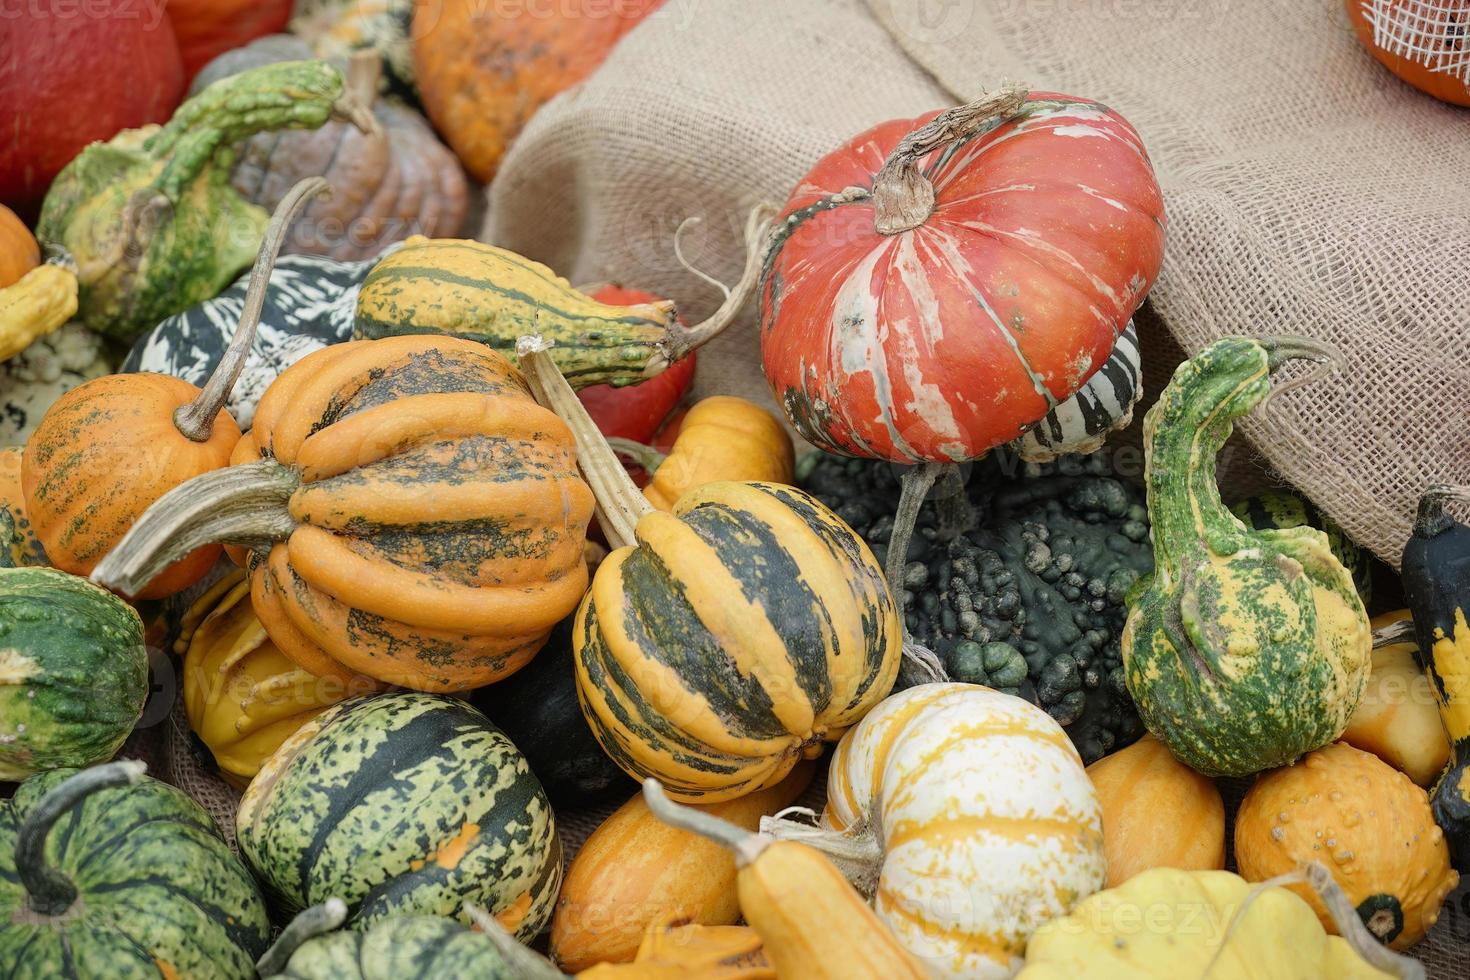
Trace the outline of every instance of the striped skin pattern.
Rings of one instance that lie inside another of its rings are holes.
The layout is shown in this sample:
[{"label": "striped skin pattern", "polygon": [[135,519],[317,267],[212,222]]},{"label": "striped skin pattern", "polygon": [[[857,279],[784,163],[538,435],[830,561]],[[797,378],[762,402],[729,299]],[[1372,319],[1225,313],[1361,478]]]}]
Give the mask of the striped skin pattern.
[{"label": "striped skin pattern", "polygon": [[97,791],[57,821],[47,841],[46,859],[77,886],[80,898],[63,915],[52,917],[31,913],[13,862],[18,824],[43,795],[76,770],[53,770],[22,783],[11,802],[0,804],[0,966],[11,980],[53,980],[57,978],[125,980],[244,980],[255,976],[253,962],[264,952],[270,932],[265,903],[248,871],[226,846],[210,816],[181,790],[145,776],[137,785]]},{"label": "striped skin pattern", "polygon": [[836,515],[801,490],[778,484],[717,482],[694,489],[677,502],[672,513],[654,511],[637,522],[636,545],[619,549],[605,558],[579,611],[574,634],[579,699],[594,734],[613,760],[635,778],[657,777],[673,799],[708,804],[738,797],[779,783],[801,758],[820,755],[822,741],[834,741],[890,691],[898,671],[902,638],[897,612],[879,566],[867,547]]},{"label": "striped skin pattern", "polygon": [[44,550],[27,515],[21,477],[22,447],[0,448],[0,568],[48,566]]},{"label": "striped skin pattern", "polygon": [[465,903],[484,907],[521,940],[535,936],[550,916],[561,879],[561,848],[548,801],[521,754],[482,714],[456,698],[415,693],[398,693],[343,701],[305,724],[265,763],[243,796],[236,820],[241,854],[270,892],[275,910],[285,917],[335,896],[347,903],[353,923],[360,929],[394,916],[418,914],[462,917]]},{"label": "striped skin pattern", "polygon": [[1127,427],[1132,421],[1134,408],[1142,393],[1141,357],[1135,325],[1131,319],[1106,362],[1075,394],[1052,410],[1011,445],[1023,459],[1033,462],[1048,462],[1068,453],[1089,454],[1098,450],[1111,432]]},{"label": "striped skin pattern", "polygon": [[1162,198],[1141,139],[1127,122],[1102,104],[1061,95],[1033,93],[1015,118],[933,152],[919,164],[936,191],[936,209],[921,226],[889,236],[875,231],[873,179],[902,137],[937,116],[882,123],[821,160],[789,197],[760,281],[762,348],[766,378],[799,432],[815,445],[832,452],[904,462],[968,460],[1023,435],[1025,429],[1069,398],[1106,360],[1161,266],[1164,235]]},{"label": "striped skin pattern", "polygon": [[368,275],[359,296],[354,337],[377,338],[407,334],[447,334],[472,339],[509,354],[521,336],[537,334],[554,344],[549,354],[574,389],[603,383],[623,385],[642,381],[649,359],[660,352],[674,318],[672,304],[607,305],[581,292],[546,266],[509,251],[469,240],[435,240],[413,235],[400,250],[380,261]]},{"label": "striped skin pattern", "polygon": [[259,404],[254,428],[234,449],[235,464],[269,457],[290,468],[300,481],[288,504],[295,528],[287,539],[250,555],[253,605],[271,638],[286,656],[313,673],[350,681],[353,673],[420,690],[459,691],[493,682],[530,661],[558,620],[572,612],[587,586],[584,540],[594,501],[576,468],[574,441],[565,424],[533,400],[520,373],[496,352],[459,338],[410,336],[335,345],[313,353],[282,374]]},{"label": "striped skin pattern", "polygon": [[431,916],[403,916],[385,921],[365,931],[340,931],[306,941],[290,958],[283,972],[277,975],[282,980],[487,980],[524,980],[498,952],[490,939],[449,919]]},{"label": "striped skin pattern", "polygon": [[1042,710],[1021,699],[973,684],[930,684],[911,688],[883,702],[842,740],[832,761],[822,826],[837,831],[879,830],[884,855],[874,908],[910,952],[925,962],[933,977],[1006,978],[1020,967],[1030,933],[1103,886],[1105,875],[1101,807],[1075,749],[1060,726]]},{"label": "striped skin pattern", "polygon": [[79,577],[49,568],[0,569],[0,780],[20,780],[42,770],[107,761],[118,750],[141,716],[148,693],[148,658],[140,617],[128,604]]}]

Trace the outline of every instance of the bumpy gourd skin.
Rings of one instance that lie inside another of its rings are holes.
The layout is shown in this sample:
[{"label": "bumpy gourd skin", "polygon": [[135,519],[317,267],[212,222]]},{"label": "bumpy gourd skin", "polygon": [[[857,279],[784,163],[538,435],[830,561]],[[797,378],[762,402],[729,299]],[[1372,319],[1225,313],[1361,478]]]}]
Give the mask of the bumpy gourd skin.
[{"label": "bumpy gourd skin", "polygon": [[1227,337],[1182,364],[1145,419],[1146,473],[1156,568],[1152,582],[1131,609],[1121,642],[1127,683],[1147,727],[1183,761],[1207,775],[1243,775],[1285,764],[1341,735],[1366,685],[1372,647],[1369,623],[1349,572],[1332,554],[1325,533],[1308,526],[1256,531],[1240,523],[1220,501],[1215,474],[1216,455],[1232,432],[1232,421],[1263,401],[1280,351],[1276,342]]}]

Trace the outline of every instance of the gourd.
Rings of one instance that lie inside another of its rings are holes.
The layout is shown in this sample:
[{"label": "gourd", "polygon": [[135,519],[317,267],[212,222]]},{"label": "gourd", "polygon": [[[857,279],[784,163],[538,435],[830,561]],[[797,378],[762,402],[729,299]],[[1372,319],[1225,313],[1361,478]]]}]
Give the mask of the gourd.
[{"label": "gourd", "polygon": [[[670,419],[694,384],[698,353],[691,351],[687,356],[676,361],[661,373],[632,385],[617,387],[610,385],[594,385],[580,388],[576,393],[600,430],[606,437],[628,439],[641,443],[650,443]],[[660,298],[651,293],[614,284],[582,290],[599,302],[615,306],[651,305],[660,302]]]},{"label": "gourd", "polygon": [[[1430,787],[1445,768],[1450,756],[1450,744],[1442,723],[1433,686],[1425,669],[1421,667],[1419,649],[1412,636],[1413,624],[1407,609],[1374,618],[1375,640],[1370,675],[1363,696],[1342,737],[1346,743],[1373,754],[1410,777],[1419,787]],[[1410,635],[1396,640],[1406,629]],[[1377,637],[1386,634],[1382,643]]]},{"label": "gourd", "polygon": [[[732,926],[741,916],[736,892],[737,870],[734,859],[720,844],[675,828],[656,818],[642,794],[633,796],[588,836],[568,869],[551,925],[551,955],[562,968],[577,973],[604,962],[620,963],[634,960],[650,929],[672,914],[703,926]],[[815,764],[804,763],[774,787],[736,799],[700,807],[701,812],[753,833],[763,818],[789,805],[802,793],[812,776]]]},{"label": "gourd", "polygon": [[1130,319],[1107,360],[1071,397],[1056,406],[1009,446],[1020,458],[1029,462],[1046,463],[1068,454],[1090,454],[1100,449],[1109,435],[1131,425],[1135,406],[1142,394],[1142,366],[1135,322]]},{"label": "gourd", "polygon": [[1421,666],[1429,675],[1445,731],[1452,745],[1451,759],[1430,792],[1435,820],[1447,836],[1454,866],[1470,873],[1470,623],[1470,527],[1452,518],[1445,510],[1447,502],[1470,500],[1470,491],[1463,487],[1433,486],[1421,496],[1411,538],[1406,543],[1400,565],[1406,598],[1412,613]]},{"label": "gourd", "polygon": [[287,915],[336,896],[348,904],[353,928],[362,929],[404,915],[445,915],[468,924],[464,904],[484,905],[503,927],[524,940],[536,935],[549,917],[561,878],[561,850],[549,804],[519,752],[484,716],[456,698],[414,693],[392,693],[340,702],[306,723],[269,758],[244,794],[236,819],[241,856],[269,890],[276,912]]},{"label": "gourd", "polygon": [[148,694],[148,659],[140,616],[123,601],[75,576],[49,568],[0,568],[0,780],[18,781],[45,770],[88,765],[110,759],[138,723]]},{"label": "gourd", "polygon": [[235,554],[252,572],[252,606],[280,651],[311,673],[348,679],[354,674],[420,690],[461,691],[491,683],[523,667],[580,599],[588,581],[583,549],[593,496],[577,474],[571,433],[553,414],[535,404],[519,371],[483,345],[452,337],[409,336],[334,345],[304,357],[279,377],[260,402],[252,430],[236,445],[230,466],[183,484],[157,502],[96,571],[95,579],[127,592],[142,588],[174,559],[209,541],[249,547]]},{"label": "gourd", "polygon": [[87,381],[111,372],[112,364],[101,337],[73,321],[31,343],[23,352],[0,364],[0,447],[23,447],[51,405],[65,393]]},{"label": "gourd", "polygon": [[664,301],[627,305],[598,302],[541,264],[503,249],[473,241],[409,238],[403,248],[383,259],[369,274],[360,293],[354,337],[371,339],[408,334],[448,334],[472,339],[509,354],[523,335],[537,334],[550,344],[552,361],[575,388],[599,384],[630,385],[656,375],[720,333],[735,318],[754,288],[769,223],[765,207],[753,209],[746,226],[747,263],[741,279],[710,318],[688,330],[679,323],[674,304]]},{"label": "gourd", "polygon": [[819,851],[800,842],[776,840],[763,834],[754,834],[700,810],[672,802],[654,778],[644,781],[644,796],[652,813],[673,827],[709,838],[733,852],[737,868],[737,895],[744,918],[760,937],[768,960],[779,977],[798,977],[816,980],[920,980],[932,975],[903,947],[832,862]]},{"label": "gourd", "polygon": [[434,6],[416,5],[410,36],[419,95],[438,132],[442,133],[475,179],[488,184],[512,140],[543,103],[592,74],[623,35],[660,6],[663,0],[635,0],[611,5],[503,8],[490,17],[476,0],[447,0]]},{"label": "gourd", "polygon": [[245,45],[259,37],[283,30],[290,18],[293,4],[290,0],[170,0],[165,10],[178,42],[186,75],[192,76],[218,55]]},{"label": "gourd", "polygon": [[0,809],[0,960],[14,977],[184,977],[211,980],[252,977],[252,962],[265,950],[270,930],[265,906],[254,881],[220,836],[211,816],[179,789],[143,776],[144,764],[128,760],[78,771],[57,770],[29,778]]},{"label": "gourd", "polygon": [[373,686],[354,678],[345,683],[337,677],[316,677],[290,660],[272,642],[250,606],[250,584],[244,572],[236,570],[226,575],[195,602],[185,614],[175,650],[183,655],[183,692],[186,715],[190,728],[208,750],[222,778],[243,791],[265,761],[289,736],[328,707],[353,696],[371,693]]},{"label": "gourd", "polygon": [[0,203],[0,289],[12,285],[38,265],[41,259],[39,246],[30,231],[11,209]]},{"label": "gourd", "polygon": [[599,523],[614,550],[603,560],[579,609],[574,637],[578,688],[585,715],[604,750],[631,776],[657,776],[676,798],[694,802],[721,802],[777,784],[801,758],[812,758],[889,693],[900,654],[897,612],[871,552],[833,513],[796,488],[764,483],[714,482],[684,496],[669,514],[658,511],[638,492],[536,337],[527,337],[519,357],[539,401],[553,407],[575,434],[579,462],[597,497]]},{"label": "gourd", "polygon": [[20,473],[21,469],[22,450],[19,446],[0,449],[0,568],[41,567],[50,565],[26,513]]},{"label": "gourd", "polygon": [[[1419,941],[1438,918],[1441,903],[1459,882],[1451,867],[1444,833],[1435,824],[1425,791],[1375,756],[1339,742],[1307,754],[1301,761],[1260,776],[1242,802],[1235,821],[1234,853],[1241,875],[1249,881],[1263,881],[1316,860],[1330,871],[1371,934],[1396,949],[1406,949]],[[1325,904],[1303,883],[1289,886],[1308,901],[1329,933],[1338,929]]]},{"label": "gourd", "polygon": [[410,32],[415,0],[296,0],[289,28],[290,32],[309,41],[317,57],[329,60],[346,60],[355,51],[368,50],[379,54],[387,71],[385,80],[406,91],[413,92],[415,88],[414,60]]},{"label": "gourd", "polygon": [[1286,490],[1269,490],[1238,501],[1231,506],[1231,512],[1249,527],[1258,530],[1308,525],[1323,531],[1327,535],[1331,552],[1351,572],[1356,589],[1365,606],[1372,602],[1372,554],[1358,547],[1329,516],[1321,512],[1307,499]]},{"label": "gourd", "polygon": [[1331,365],[1336,352],[1302,338],[1232,338],[1218,340],[1181,365],[1144,420],[1145,470],[1156,567],[1147,589],[1132,603],[1121,641],[1127,685],[1147,726],[1180,760],[1207,775],[1244,775],[1282,765],[1342,735],[1366,685],[1371,654],[1370,624],[1349,572],[1333,554],[1324,532],[1307,526],[1252,531],[1222,505],[1216,483],[1216,456],[1231,433],[1233,421],[1260,403],[1272,389],[1272,375],[1286,362],[1303,357]]},{"label": "gourd", "polygon": [[685,416],[670,452],[665,456],[653,448],[630,440],[612,439],[609,443],[617,453],[627,455],[652,476],[642,493],[659,511],[671,511],[675,502],[687,492],[709,483],[723,480],[756,481],[790,484],[794,479],[794,448],[785,428],[763,408],[747,400],[731,396],[710,396],[696,403]]},{"label": "gourd", "polygon": [[23,352],[38,340],[60,328],[77,312],[78,280],[67,259],[58,259],[32,269],[13,284],[0,289],[0,361],[5,361]]},{"label": "gourd", "polygon": [[[241,435],[237,424],[222,407],[250,345],[273,263],[286,224],[307,198],[329,188],[318,177],[301,183],[283,202],[272,220],[252,274],[250,293],[230,348],[202,389],[174,377],[146,374],[104,376],[67,392],[49,409],[26,445],[22,463],[22,478],[28,514],[52,564],[75,574],[88,575],[150,505],[176,485],[225,465]],[[219,558],[218,546],[207,546],[179,556],[178,563],[128,595],[148,599],[172,595],[199,580]]]},{"label": "gourd", "polygon": [[1148,736],[1086,768],[1101,805],[1107,874],[1106,887],[1112,888],[1155,866],[1190,870],[1221,870],[1225,863],[1225,818],[1222,797],[1213,782],[1175,759],[1158,740]]},{"label": "gourd", "polygon": [[119,339],[130,339],[167,316],[216,295],[250,263],[264,235],[269,213],[241,198],[225,181],[234,144],[254,133],[285,128],[316,128],[338,111],[365,127],[372,124],[365,109],[342,97],[342,73],[324,62],[292,62],[265,66],[225,79],[185,102],[164,127],[124,130],[106,143],[91,144],[60,172],[47,194],[36,231],[42,244],[63,247],[78,266],[80,320],[91,328]]},{"label": "gourd", "polygon": [[[1231,872],[1157,868],[1081,901],[1069,915],[1044,924],[1031,939],[1018,980],[1134,980],[1208,976],[1213,980],[1382,980],[1395,976],[1424,978],[1423,966],[1384,949],[1365,933],[1354,934],[1352,941],[1326,934],[1306,903],[1286,887],[1252,885]],[[1306,873],[1314,886],[1332,892],[1332,878],[1320,866]]]},{"label": "gourd", "polygon": [[1470,107],[1470,75],[1466,72],[1464,60],[1466,13],[1462,0],[1441,0],[1427,3],[1399,0],[1344,0],[1348,15],[1359,41],[1375,59],[1401,80],[1421,91],[1452,104]]},{"label": "gourd", "polygon": [[1071,904],[1104,886],[1105,866],[1102,810],[1075,749],[1058,724],[1033,704],[974,684],[923,684],[886,699],[842,739],[832,760],[820,829],[789,820],[762,820],[762,830],[779,838],[801,840],[843,860],[843,870],[865,892],[873,891],[875,911],[905,949],[923,960],[931,977],[1004,978],[1018,970],[1029,936],[1046,920],[1066,914]]},{"label": "gourd", "polygon": [[599,964],[578,974],[579,980],[681,980],[690,976],[705,980],[777,980],[776,974],[767,961],[759,934],[747,926],[705,926],[692,923],[682,916],[666,915],[649,924],[632,962]]}]

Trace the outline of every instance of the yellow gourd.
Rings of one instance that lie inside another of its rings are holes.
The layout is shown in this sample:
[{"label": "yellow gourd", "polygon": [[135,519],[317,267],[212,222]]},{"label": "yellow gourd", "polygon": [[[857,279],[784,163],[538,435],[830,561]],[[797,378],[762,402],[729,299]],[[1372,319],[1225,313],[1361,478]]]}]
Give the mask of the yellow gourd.
[{"label": "yellow gourd", "polygon": [[[1420,787],[1430,787],[1447,765],[1451,749],[1431,681],[1416,659],[1417,645],[1413,638],[1374,647],[1369,682],[1341,740],[1371,753],[1407,775]],[[1371,623],[1376,630],[1412,621],[1407,609],[1376,617]]]},{"label": "yellow gourd", "polygon": [[47,263],[30,270],[15,283],[0,290],[0,362],[23,351],[35,341],[61,327],[76,313],[78,302],[78,282],[73,270],[56,263]]},{"label": "yellow gourd", "polygon": [[663,916],[649,925],[631,963],[603,963],[577,974],[578,980],[777,980],[777,975],[767,960],[759,934],[749,927],[728,925],[711,926],[694,924],[681,916]]}]

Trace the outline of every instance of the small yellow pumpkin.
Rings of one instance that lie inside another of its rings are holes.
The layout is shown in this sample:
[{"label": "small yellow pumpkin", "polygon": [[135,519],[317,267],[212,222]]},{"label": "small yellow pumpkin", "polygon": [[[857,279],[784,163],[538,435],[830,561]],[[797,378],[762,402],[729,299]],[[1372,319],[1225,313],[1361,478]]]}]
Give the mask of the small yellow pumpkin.
[{"label": "small yellow pumpkin", "polygon": [[[1370,752],[1407,775],[1417,784],[1427,788],[1433,784],[1449,761],[1450,743],[1439,713],[1438,703],[1428,675],[1419,665],[1417,645],[1413,638],[1374,648],[1369,684],[1341,739],[1356,748]],[[1412,620],[1407,609],[1376,617],[1371,623],[1376,630]]]}]

